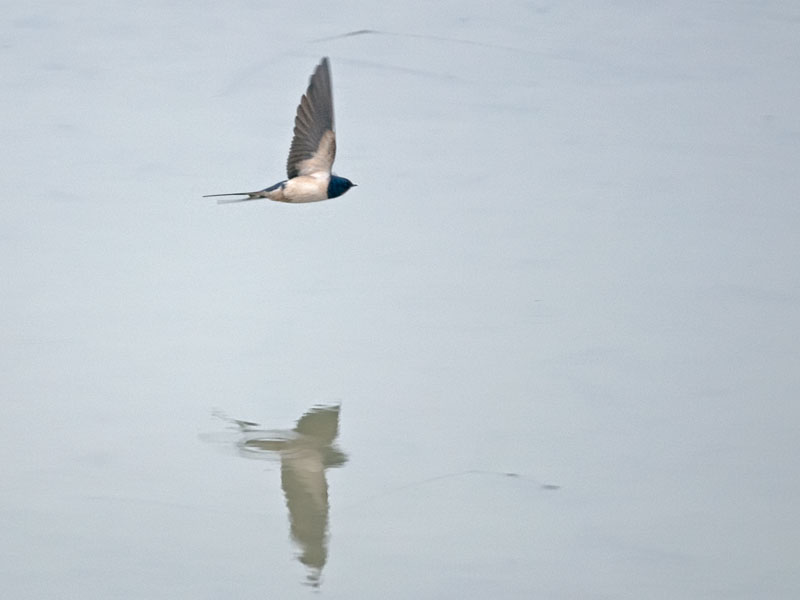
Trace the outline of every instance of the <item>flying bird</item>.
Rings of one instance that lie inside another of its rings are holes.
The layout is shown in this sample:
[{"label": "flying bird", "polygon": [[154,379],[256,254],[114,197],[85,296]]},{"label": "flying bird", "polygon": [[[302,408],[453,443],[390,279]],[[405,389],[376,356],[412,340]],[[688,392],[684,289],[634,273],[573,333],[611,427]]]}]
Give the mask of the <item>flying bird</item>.
[{"label": "flying bird", "polygon": [[295,120],[294,133],[287,162],[287,179],[259,191],[205,195],[211,197],[247,196],[219,201],[225,203],[264,199],[290,203],[303,203],[320,201],[340,196],[356,185],[349,179],[332,174],[332,166],[335,158],[336,144],[334,129],[334,117],[329,59],[325,57],[316,68],[310,79],[309,85],[298,106]]}]

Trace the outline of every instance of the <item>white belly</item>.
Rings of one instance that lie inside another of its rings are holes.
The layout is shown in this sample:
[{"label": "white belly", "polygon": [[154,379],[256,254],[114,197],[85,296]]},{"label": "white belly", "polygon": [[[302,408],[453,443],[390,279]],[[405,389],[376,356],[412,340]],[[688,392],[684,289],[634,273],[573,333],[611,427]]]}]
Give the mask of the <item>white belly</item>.
[{"label": "white belly", "polygon": [[302,203],[322,201],[327,199],[327,191],[329,179],[329,174],[323,177],[305,176],[300,176],[287,181],[281,192],[281,198],[273,198],[276,200],[293,203]]}]

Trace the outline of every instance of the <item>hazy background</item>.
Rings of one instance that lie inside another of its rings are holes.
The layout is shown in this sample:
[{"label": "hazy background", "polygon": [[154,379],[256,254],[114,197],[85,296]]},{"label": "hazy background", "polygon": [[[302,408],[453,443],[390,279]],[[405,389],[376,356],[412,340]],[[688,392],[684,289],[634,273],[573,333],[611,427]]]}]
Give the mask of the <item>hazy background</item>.
[{"label": "hazy background", "polygon": [[[279,460],[247,461],[236,450],[236,433],[212,411],[288,430],[315,404],[341,405],[338,444],[349,460],[327,474],[330,540],[319,591],[329,598],[797,598],[800,594],[800,470],[798,460],[800,369],[800,6],[795,2],[437,2],[79,2],[4,2],[0,27],[0,252],[3,282],[0,357],[0,581],[5,598],[171,598],[306,597],[310,594],[290,531]],[[295,108],[317,62],[331,57],[337,124],[337,173],[360,184],[340,199],[300,206],[261,202],[220,207],[200,195],[262,188],[284,178]]]}]

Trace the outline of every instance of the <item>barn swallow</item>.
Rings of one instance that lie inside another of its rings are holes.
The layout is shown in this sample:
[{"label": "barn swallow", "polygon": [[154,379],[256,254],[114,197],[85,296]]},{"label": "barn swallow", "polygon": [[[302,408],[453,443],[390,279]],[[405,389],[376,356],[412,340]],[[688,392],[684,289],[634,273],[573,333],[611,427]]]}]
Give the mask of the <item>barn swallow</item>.
[{"label": "barn swallow", "polygon": [[259,191],[207,195],[203,197],[247,196],[217,202],[224,203],[263,199],[289,203],[304,203],[320,201],[340,196],[356,185],[348,179],[331,174],[337,145],[334,130],[334,116],[329,61],[326,56],[316,68],[310,80],[309,85],[298,106],[295,120],[294,133],[287,162],[287,179]]}]

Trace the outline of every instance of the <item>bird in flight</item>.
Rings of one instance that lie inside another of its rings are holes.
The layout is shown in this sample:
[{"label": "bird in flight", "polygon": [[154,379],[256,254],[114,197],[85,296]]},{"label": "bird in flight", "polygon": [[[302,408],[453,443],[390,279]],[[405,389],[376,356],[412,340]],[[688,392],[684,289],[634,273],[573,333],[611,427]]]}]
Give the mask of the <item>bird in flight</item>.
[{"label": "bird in flight", "polygon": [[259,191],[205,195],[211,197],[247,196],[217,201],[225,203],[264,199],[290,203],[303,203],[320,201],[341,196],[356,184],[347,179],[332,174],[332,166],[335,158],[336,144],[334,129],[334,118],[329,60],[326,56],[315,69],[308,87],[299,104],[295,120],[294,133],[287,162],[287,179]]}]

